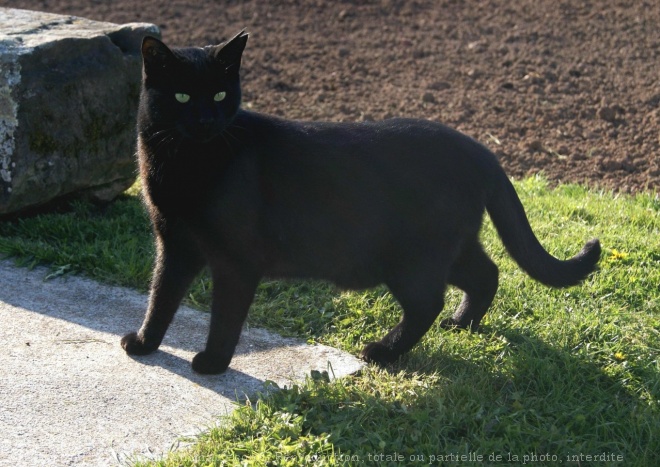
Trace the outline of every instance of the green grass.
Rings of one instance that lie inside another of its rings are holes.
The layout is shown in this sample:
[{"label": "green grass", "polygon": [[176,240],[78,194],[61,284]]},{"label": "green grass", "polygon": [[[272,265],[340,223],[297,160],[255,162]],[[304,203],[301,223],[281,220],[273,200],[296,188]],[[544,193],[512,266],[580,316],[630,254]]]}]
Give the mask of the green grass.
[{"label": "green grass", "polygon": [[[221,427],[209,431],[186,450],[172,454],[157,465],[457,465],[466,463],[555,465],[554,459],[566,465],[656,465],[660,442],[660,200],[657,195],[618,196],[569,185],[551,190],[542,179],[535,178],[515,183],[535,231],[547,249],[560,258],[570,256],[589,238],[600,237],[603,247],[600,271],[577,288],[551,290],[532,281],[508,258],[489,221],[481,233],[485,245],[500,268],[500,289],[479,333],[447,332],[435,326],[415,349],[388,372],[370,368],[358,375],[331,382],[318,375],[301,384],[240,405]],[[48,263],[54,274],[79,272],[106,281],[146,290],[153,253],[149,224],[137,198],[129,194],[102,212],[87,204],[77,204],[71,212],[0,224],[0,252],[17,257],[22,264]],[[359,292],[342,292],[324,283],[266,281],[261,285],[249,318],[249,324],[335,346],[356,354],[365,343],[381,336],[399,319],[399,307],[383,287]],[[210,283],[204,275],[193,286],[187,301],[202,307],[208,307]],[[460,301],[459,291],[448,291],[446,316]]]}]

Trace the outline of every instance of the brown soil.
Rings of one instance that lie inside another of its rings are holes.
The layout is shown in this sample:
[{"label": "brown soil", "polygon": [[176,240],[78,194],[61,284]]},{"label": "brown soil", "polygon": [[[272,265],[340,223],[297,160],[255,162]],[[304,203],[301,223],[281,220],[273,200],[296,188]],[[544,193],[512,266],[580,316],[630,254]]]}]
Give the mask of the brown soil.
[{"label": "brown soil", "polygon": [[203,45],[220,42],[245,27],[252,34],[244,58],[244,105],[255,110],[296,119],[329,120],[366,120],[402,116],[415,116],[441,121],[478,139],[496,151],[509,175],[521,177],[540,172],[554,182],[578,182],[624,192],[660,189],[660,4],[655,0],[553,0],[363,0],[345,1],[309,0],[245,1],[155,0],[0,0],[0,6],[55,12],[120,23],[139,21],[156,23],[162,28],[163,40],[171,45]]}]

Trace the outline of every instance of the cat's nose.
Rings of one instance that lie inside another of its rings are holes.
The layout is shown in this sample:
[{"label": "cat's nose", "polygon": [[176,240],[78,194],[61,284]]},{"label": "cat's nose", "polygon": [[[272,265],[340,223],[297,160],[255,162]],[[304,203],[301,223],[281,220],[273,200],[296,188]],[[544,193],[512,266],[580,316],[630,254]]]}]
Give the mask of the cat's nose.
[{"label": "cat's nose", "polygon": [[214,120],[214,116],[213,112],[209,109],[201,108],[197,116],[199,125],[207,128],[211,126]]},{"label": "cat's nose", "polygon": [[213,127],[214,120],[211,118],[200,118],[199,121],[199,127],[202,131],[206,132],[210,131]]}]

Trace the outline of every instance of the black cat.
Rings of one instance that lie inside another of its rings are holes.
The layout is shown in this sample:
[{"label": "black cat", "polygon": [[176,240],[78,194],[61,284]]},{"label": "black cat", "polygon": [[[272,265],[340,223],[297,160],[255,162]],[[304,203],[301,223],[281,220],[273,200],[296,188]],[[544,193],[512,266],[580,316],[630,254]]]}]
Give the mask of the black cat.
[{"label": "black cat", "polygon": [[385,283],[404,311],[400,323],[378,342],[368,344],[360,355],[368,362],[391,363],[417,343],[441,312],[446,284],[452,284],[466,293],[454,316],[441,322],[444,327],[477,328],[498,287],[498,269],[483,251],[478,238],[484,210],[488,211],[509,253],[531,277],[549,286],[564,287],[577,284],[595,269],[601,252],[598,240],[591,240],[574,258],[562,262],[546,252],[533,234],[517,194],[494,155],[474,140],[440,124],[424,120],[396,119],[372,123],[323,123],[290,121],[240,109],[239,66],[248,35],[243,31],[223,45],[171,50],[155,38],[144,38],[142,49],[144,68],[138,127],[138,151],[144,198],[153,223],[157,253],[148,309],[141,329],[122,338],[122,347],[130,354],[147,354],[157,349],[189,285],[205,265],[209,265],[214,285],[209,337],[204,351],[197,354],[191,365],[199,373],[220,373],[228,368],[258,283],[263,277],[326,279],[344,288],[361,289]]}]

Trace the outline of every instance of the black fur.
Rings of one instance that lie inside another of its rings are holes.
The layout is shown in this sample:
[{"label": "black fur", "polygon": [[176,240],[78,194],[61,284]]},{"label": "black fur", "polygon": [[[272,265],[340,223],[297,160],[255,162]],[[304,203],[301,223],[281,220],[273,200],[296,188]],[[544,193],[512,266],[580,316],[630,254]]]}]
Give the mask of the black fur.
[{"label": "black fur", "polygon": [[484,210],[488,210],[509,253],[532,277],[550,286],[563,287],[577,284],[595,269],[601,251],[597,240],[590,241],[576,257],[564,262],[549,255],[535,238],[514,189],[493,154],[474,140],[436,122],[399,118],[375,123],[325,123],[289,121],[240,109],[239,65],[248,36],[242,32],[222,46],[171,50],[153,37],[143,42],[144,78],[138,121],[138,150],[144,197],[154,226],[157,254],[148,309],[140,331],[124,336],[121,344],[129,354],[146,354],[157,349],[190,283],[205,265],[209,265],[214,285],[210,330],[205,350],[194,357],[193,368],[200,373],[220,373],[228,368],[258,282],[264,277],[325,279],[345,288],[360,289],[385,283],[404,309],[401,322],[380,341],[368,345],[361,354],[366,361],[387,364],[412,348],[431,326],[442,309],[446,284],[456,285],[466,293],[453,317],[442,321],[444,326],[476,329],[490,304],[498,286],[498,270],[481,248],[478,237]]}]

